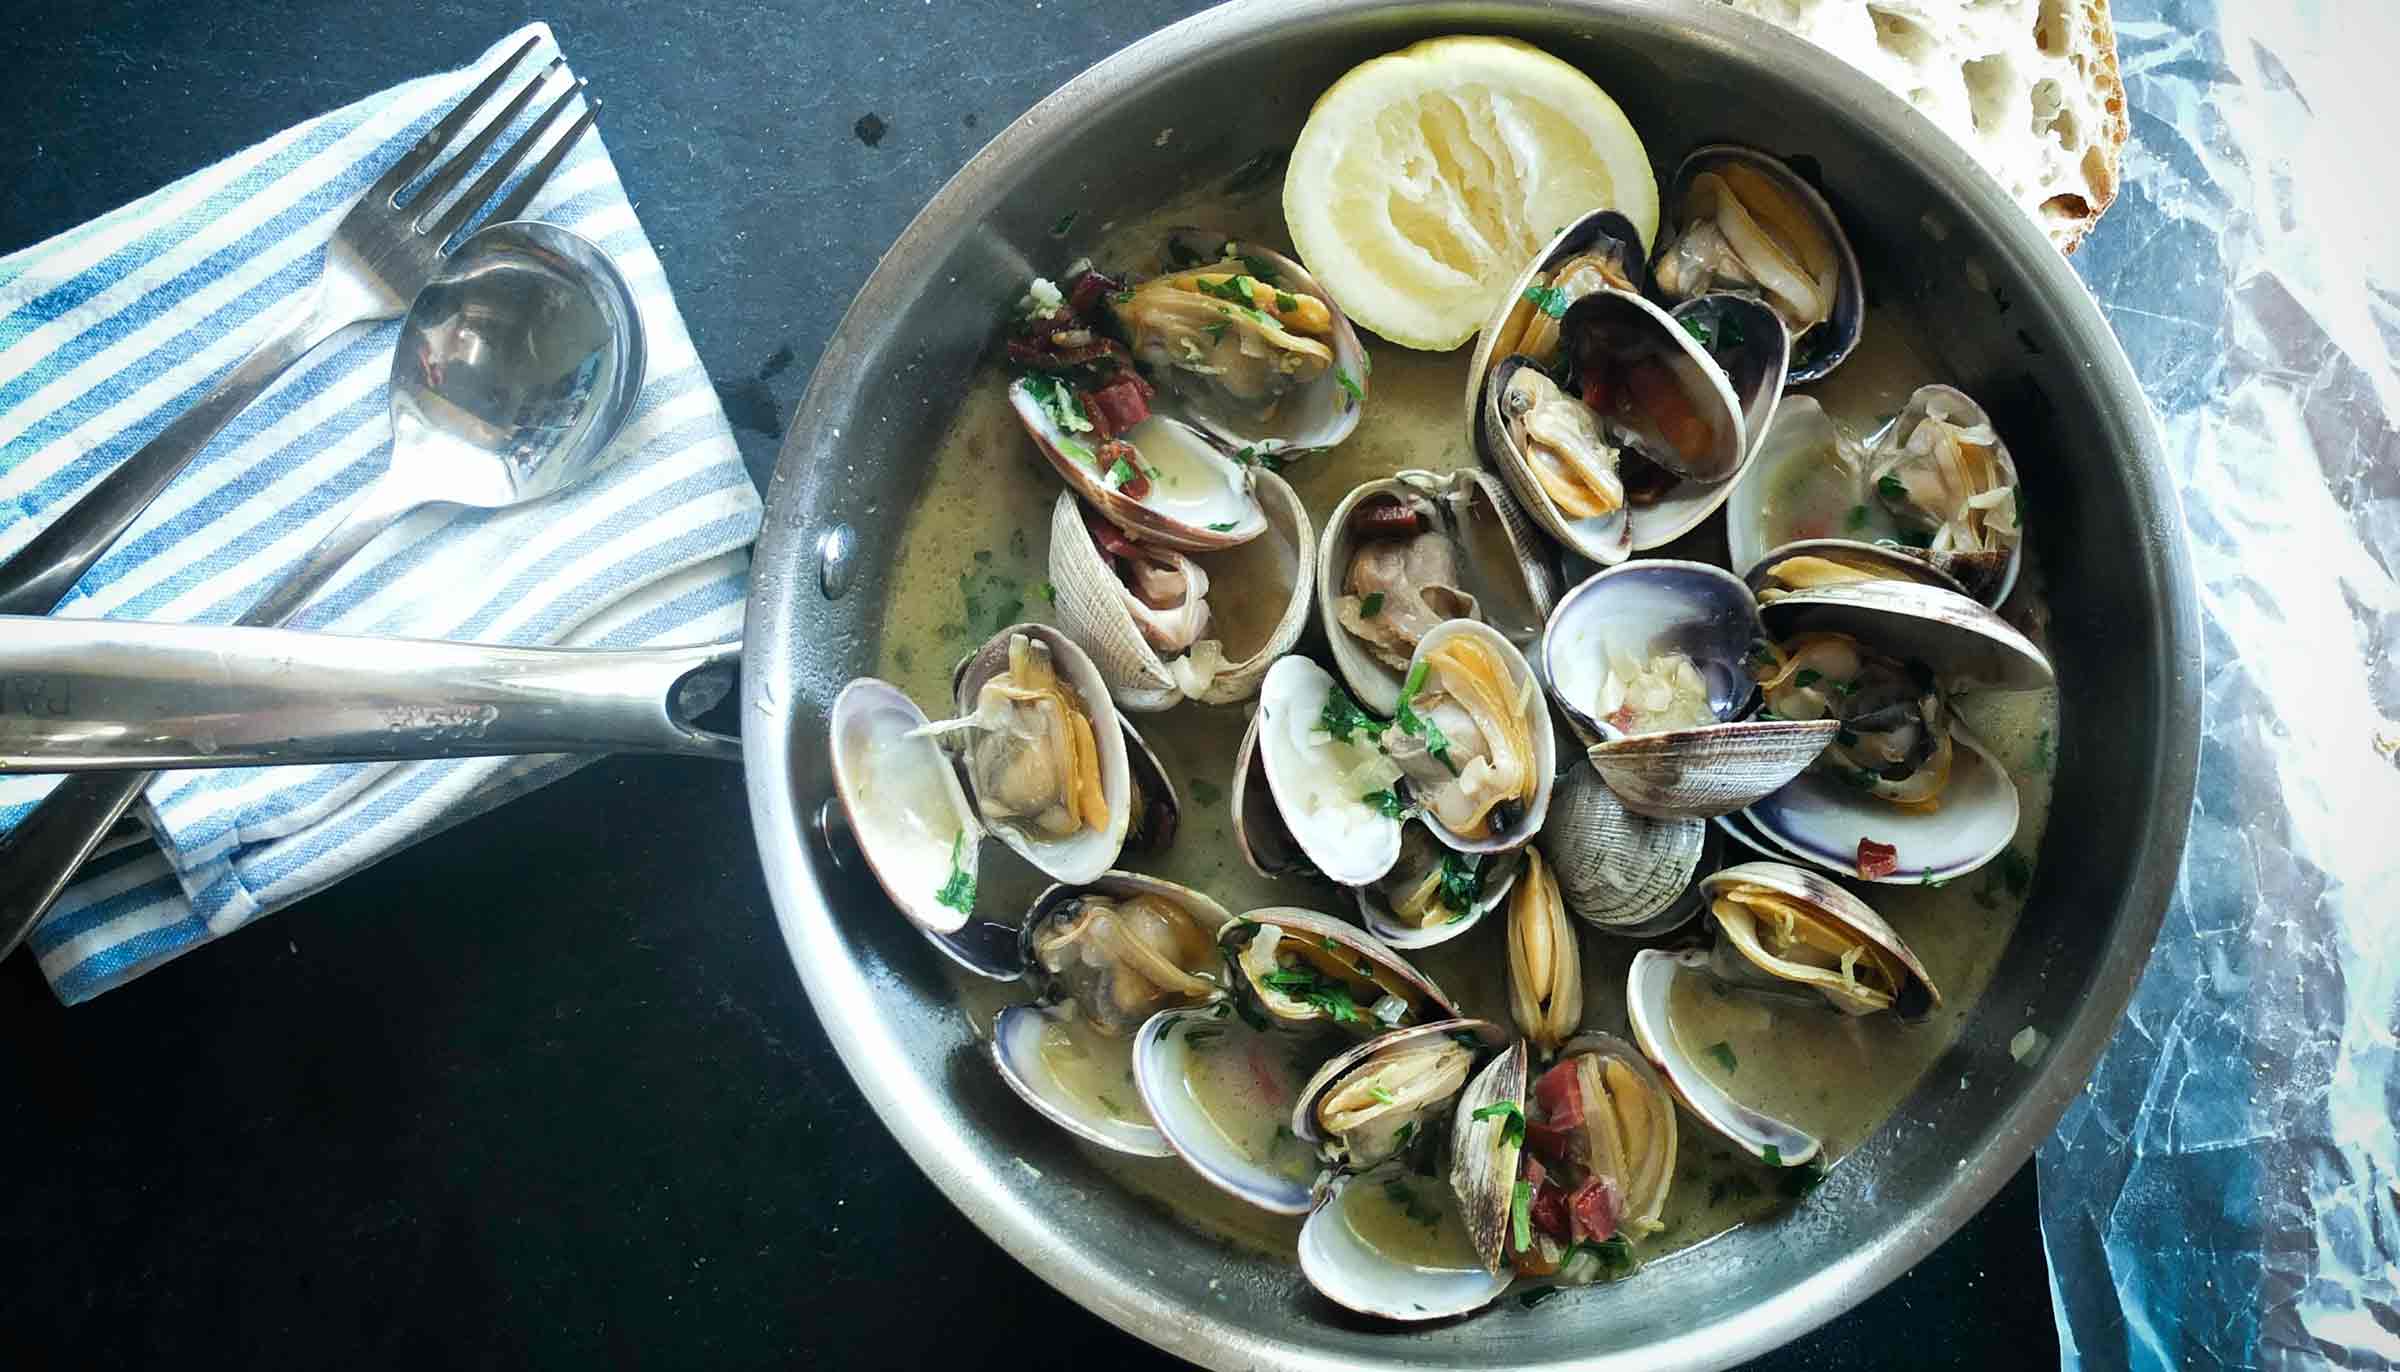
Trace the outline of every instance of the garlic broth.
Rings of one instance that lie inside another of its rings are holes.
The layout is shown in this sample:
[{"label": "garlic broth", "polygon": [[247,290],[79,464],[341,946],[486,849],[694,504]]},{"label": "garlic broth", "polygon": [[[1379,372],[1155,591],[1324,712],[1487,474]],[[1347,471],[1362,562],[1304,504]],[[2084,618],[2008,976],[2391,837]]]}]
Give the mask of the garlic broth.
[{"label": "garlic broth", "polygon": [[[1685,1030],[1704,1047],[1723,1040],[1736,1064],[1724,1077],[1727,1087],[1823,1136],[1836,1160],[1870,1135],[1950,1044],[1997,963],[2018,916],[2049,801],[2055,694],[1980,692],[1957,698],[1960,714],[2009,769],[2021,795],[2018,839],[1999,860],[1943,889],[1883,886],[1862,889],[1923,961],[1945,999],[1927,1023],[1908,1028],[1885,1016],[1853,1023],[1830,1011],[1759,1010],[1760,1002],[1714,995]],[[1004,402],[1005,373],[995,359],[970,380],[955,425],[931,464],[890,576],[878,670],[932,712],[946,703],[951,665],[1011,619],[1052,619],[1045,596],[1048,511],[1059,485]],[[1239,859],[1225,799],[1249,707],[1182,704],[1163,714],[1130,716],[1162,760],[1182,799],[1182,822],[1172,850],[1124,864],[1202,890],[1234,912],[1294,904],[1357,921],[1354,893],[1318,882],[1262,879]],[[1462,394],[1469,350],[1426,355],[1370,340],[1370,396],[1356,433],[1335,450],[1295,459],[1282,471],[1319,525],[1352,487],[1409,467],[1441,472],[1473,464]],[[1641,1245],[1650,1261],[1788,1207],[1797,1178],[1757,1163],[1680,1112],[1677,1169],[1660,1232]],[[1860,349],[1829,379],[1809,389],[1847,436],[1865,441],[1919,385],[1942,378],[1910,322],[1887,309],[1870,311]],[[1184,1223],[1289,1261],[1300,1221],[1262,1213],[1219,1192],[1175,1159],[1141,1160],[1086,1148],[1091,1161]],[[1472,1015],[1508,1025],[1503,910],[1454,940],[1407,956]],[[1143,223],[1107,226],[1090,253],[1100,265],[1149,263],[1166,224],[1207,223],[1281,247],[1278,207],[1270,194],[1229,210],[1222,202],[1180,201]],[[1577,923],[1586,987],[1585,1026],[1625,1035],[1622,988],[1635,945]],[[1044,882],[997,843],[984,847],[978,904],[982,917],[1015,920]],[[1025,988],[958,977],[959,1000],[985,1035],[996,1008],[1026,998]],[[1727,561],[1720,517],[1648,556]],[[1240,575],[1218,578],[1212,561],[1212,602],[1241,586]],[[1302,650],[1326,662],[1320,627],[1302,640]],[[1447,1190],[1446,1182],[1411,1179],[1418,1191]],[[2024,582],[2040,584],[2029,554]],[[1085,1147],[1058,1133],[1056,1148]],[[1753,857],[1735,845],[1726,862]]]}]

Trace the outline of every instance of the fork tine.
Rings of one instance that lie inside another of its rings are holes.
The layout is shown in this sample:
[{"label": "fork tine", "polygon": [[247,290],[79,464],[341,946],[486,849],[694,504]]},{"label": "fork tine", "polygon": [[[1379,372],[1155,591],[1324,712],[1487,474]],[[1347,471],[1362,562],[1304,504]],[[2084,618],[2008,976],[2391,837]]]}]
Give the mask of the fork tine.
[{"label": "fork tine", "polygon": [[[427,233],[438,244],[444,243],[466,226],[478,210],[494,198],[514,168],[520,164],[589,83],[578,79],[554,100],[519,139],[504,151]],[[538,192],[539,181],[547,178],[549,166],[539,167],[529,181]],[[504,222],[496,217],[490,222]]]},{"label": "fork tine", "polygon": [[587,130],[593,126],[603,101],[592,98],[580,118],[559,137],[545,156],[522,178],[517,187],[493,212],[488,222],[505,222],[523,217],[530,203]]},{"label": "fork tine", "polygon": [[526,83],[510,101],[487,121],[465,145],[447,159],[403,209],[420,210],[412,225],[421,232],[431,222],[442,202],[490,147],[513,123],[544,87],[551,74],[564,67],[564,57],[557,57]]},{"label": "fork tine", "polygon": [[370,188],[369,194],[382,196],[389,202],[394,202],[399,191],[430,165],[433,159],[456,138],[478,110],[494,95],[520,63],[542,40],[538,33],[529,38],[443,116]]}]

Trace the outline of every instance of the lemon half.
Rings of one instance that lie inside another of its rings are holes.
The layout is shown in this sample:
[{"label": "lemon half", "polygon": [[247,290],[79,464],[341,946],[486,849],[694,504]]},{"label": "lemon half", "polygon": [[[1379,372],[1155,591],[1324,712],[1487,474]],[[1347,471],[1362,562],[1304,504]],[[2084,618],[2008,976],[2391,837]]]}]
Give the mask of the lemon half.
[{"label": "lemon half", "polygon": [[1294,147],[1284,183],[1284,217],[1300,258],[1356,323],[1411,349],[1448,350],[1471,338],[1542,247],[1562,229],[1591,211],[1613,207],[1634,224],[1648,249],[1658,223],[1658,193],[1648,154],[1615,101],[1577,68],[1526,43],[1490,36],[1453,36],[1424,41],[1352,68],[1318,99]]}]

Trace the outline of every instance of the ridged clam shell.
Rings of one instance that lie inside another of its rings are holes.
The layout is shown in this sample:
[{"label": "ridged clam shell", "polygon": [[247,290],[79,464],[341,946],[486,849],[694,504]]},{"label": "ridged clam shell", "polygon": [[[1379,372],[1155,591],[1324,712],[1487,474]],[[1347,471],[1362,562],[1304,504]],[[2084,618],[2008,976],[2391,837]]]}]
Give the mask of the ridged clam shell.
[{"label": "ridged clam shell", "polygon": [[1895,957],[1915,980],[1917,994],[1905,989],[1892,1006],[1895,1015],[1905,1021],[1920,1020],[1941,1004],[1941,996],[1921,961],[1880,914],[1852,892],[1816,872],[1783,863],[1755,861],[1723,869],[1702,879],[1702,894],[1711,900],[1734,886],[1749,885],[1768,889],[1815,909],[1840,926],[1850,929]]},{"label": "ridged clam shell", "polygon": [[1761,623],[1779,642],[1805,632],[1840,632],[1890,656],[1924,661],[1940,678],[2005,689],[2039,689],[2055,684],[2054,668],[2044,653],[2028,638],[1982,603],[1938,586],[1889,579],[1793,592],[1759,608]]},{"label": "ridged clam shell", "polygon": [[1473,1035],[1491,1050],[1503,1049],[1511,1039],[1507,1031],[1493,1022],[1477,1019],[1452,1019],[1391,1031],[1342,1051],[1319,1067],[1297,1094],[1289,1127],[1297,1137],[1314,1146],[1325,1141],[1316,1117],[1316,1104],[1340,1081],[1372,1059],[1419,1044],[1424,1040],[1464,1033]]},{"label": "ridged clam shell", "polygon": [[1755,594],[1764,590],[1774,578],[1778,567],[1796,558],[1816,557],[1875,574],[1887,579],[1915,582],[1965,595],[1965,589],[1952,576],[1924,558],[1909,551],[1881,544],[1839,539],[1811,539],[1782,544],[1756,561],[1743,576]]},{"label": "ridged clam shell", "polygon": [[1505,1101],[1523,1107],[1527,1095],[1528,1047],[1521,1039],[1478,1072],[1460,1095],[1453,1119],[1451,1184],[1461,1206],[1461,1216],[1487,1273],[1509,1273],[1508,1232],[1522,1143],[1508,1141],[1504,1132],[1507,1121],[1500,1113],[1478,1120],[1475,1112]]},{"label": "ridged clam shell", "polygon": [[1706,848],[1707,825],[1693,819],[1655,819],[1630,812],[1590,765],[1580,762],[1556,783],[1549,817],[1535,842],[1548,859],[1569,911],[1580,920],[1613,932],[1661,933],[1648,923],[1677,904],[1691,887]]},{"label": "ridged clam shell", "polygon": [[[1260,471],[1255,490],[1268,525],[1265,534],[1234,549],[1194,556],[1210,580],[1209,599],[1218,605],[1235,596],[1272,598],[1282,605],[1281,614],[1266,638],[1245,656],[1229,660],[1194,699],[1204,704],[1232,704],[1254,697],[1269,666],[1295,646],[1308,624],[1311,591],[1316,582],[1317,539],[1303,503],[1282,478]],[[1053,506],[1049,567],[1059,625],[1090,653],[1118,704],[1128,711],[1147,713],[1165,710],[1187,698],[1165,659],[1148,643],[1122,597],[1122,585],[1084,526],[1075,495],[1062,491]],[[1241,575],[1228,574],[1226,560],[1265,557],[1272,563],[1272,576],[1260,579],[1246,562]],[[1224,623],[1221,612],[1209,636]]]},{"label": "ridged clam shell", "polygon": [[1228,963],[1227,974],[1234,995],[1248,997],[1270,1020],[1296,1027],[1323,1028],[1327,1022],[1320,1014],[1296,1021],[1280,1014],[1271,1004],[1256,997],[1248,978],[1236,964],[1236,933],[1247,925],[1272,925],[1313,945],[1338,944],[1343,956],[1373,964],[1422,1002],[1418,1022],[1459,1018],[1457,1003],[1441,988],[1388,945],[1356,925],[1316,911],[1295,907],[1264,907],[1245,912],[1219,932],[1218,941]]},{"label": "ridged clam shell", "polygon": [[1658,819],[1705,819],[1745,808],[1785,786],[1808,767],[1841,730],[1838,721],[1753,720],[1606,740],[1591,745],[1586,754],[1592,765],[1629,810]]},{"label": "ridged clam shell", "polygon": [[1730,162],[1746,164],[1783,189],[1826,233],[1836,258],[1836,297],[1830,317],[1793,341],[1786,384],[1799,385],[1824,378],[1854,350],[1863,330],[1865,299],[1862,274],[1854,251],[1836,215],[1820,194],[1781,160],[1755,149],[1733,144],[1713,144],[1696,148],[1683,159],[1661,199],[1662,221],[1654,254],[1673,242],[1681,230],[1688,190],[1696,176]]}]

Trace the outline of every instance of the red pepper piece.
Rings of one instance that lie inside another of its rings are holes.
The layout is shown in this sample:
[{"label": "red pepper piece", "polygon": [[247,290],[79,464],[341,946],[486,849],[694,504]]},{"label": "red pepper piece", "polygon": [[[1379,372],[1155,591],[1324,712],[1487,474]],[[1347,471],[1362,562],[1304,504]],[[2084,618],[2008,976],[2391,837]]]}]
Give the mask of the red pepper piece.
[{"label": "red pepper piece", "polygon": [[1862,837],[1859,842],[1855,860],[1856,871],[1861,879],[1874,880],[1897,871],[1899,866],[1896,846],[1884,844]]}]

